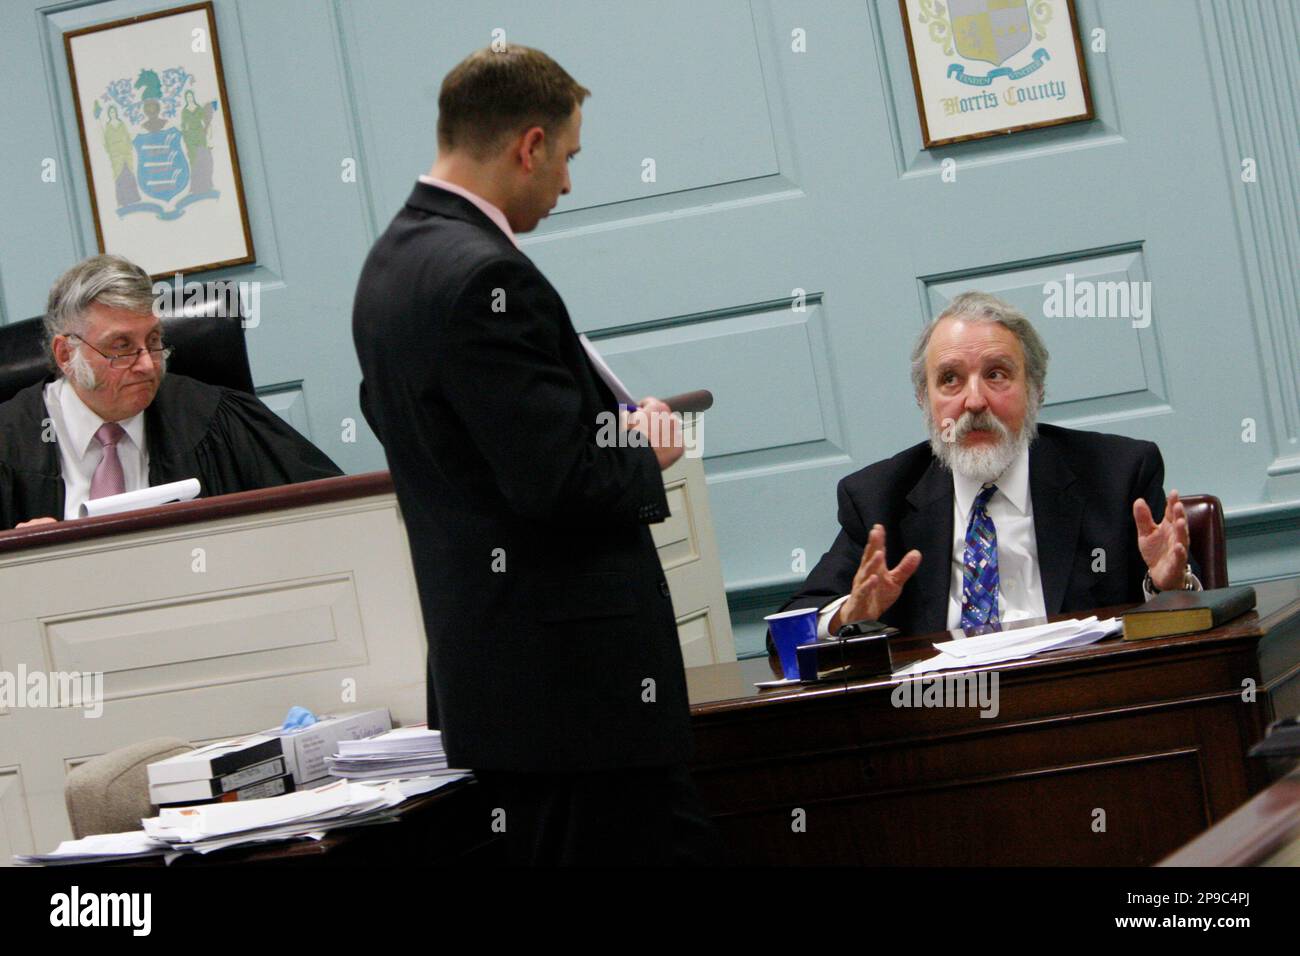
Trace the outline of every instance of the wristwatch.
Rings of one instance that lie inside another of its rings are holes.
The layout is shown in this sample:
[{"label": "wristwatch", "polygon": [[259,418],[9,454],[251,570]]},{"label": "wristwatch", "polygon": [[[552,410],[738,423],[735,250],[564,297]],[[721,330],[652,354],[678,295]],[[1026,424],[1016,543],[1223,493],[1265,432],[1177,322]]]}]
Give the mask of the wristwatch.
[{"label": "wristwatch", "polygon": [[[1188,564],[1184,570],[1184,574],[1182,586],[1176,590],[1186,590],[1188,591],[1196,589],[1196,580],[1191,571]],[[1149,570],[1148,570],[1145,578],[1144,585],[1151,593],[1156,594],[1161,593],[1161,589],[1157,587],[1154,583]]]},{"label": "wristwatch", "polygon": [[876,620],[862,619],[841,626],[836,633],[836,637],[844,638],[855,636],[865,636],[878,634],[888,636],[899,633],[896,629]]}]

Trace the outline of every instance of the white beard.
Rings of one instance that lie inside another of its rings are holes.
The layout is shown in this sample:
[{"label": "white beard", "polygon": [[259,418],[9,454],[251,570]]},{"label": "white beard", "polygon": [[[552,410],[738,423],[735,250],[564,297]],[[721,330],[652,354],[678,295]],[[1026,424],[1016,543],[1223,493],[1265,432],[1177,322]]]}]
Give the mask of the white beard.
[{"label": "white beard", "polygon": [[93,370],[79,348],[73,350],[65,374],[75,382],[82,390],[92,391],[98,388],[99,384]]},{"label": "white beard", "polygon": [[[952,428],[952,441],[944,441],[942,431],[934,422],[932,416],[927,413],[926,418],[932,452],[941,463],[950,470],[982,484],[994,483],[1015,460],[1036,434],[1036,415],[1034,409],[1027,409],[1026,415],[1018,434],[1012,435],[1008,427],[988,410],[978,414],[965,412]],[[964,448],[960,440],[973,430],[991,430],[998,434],[998,441],[992,445],[982,444]]]}]

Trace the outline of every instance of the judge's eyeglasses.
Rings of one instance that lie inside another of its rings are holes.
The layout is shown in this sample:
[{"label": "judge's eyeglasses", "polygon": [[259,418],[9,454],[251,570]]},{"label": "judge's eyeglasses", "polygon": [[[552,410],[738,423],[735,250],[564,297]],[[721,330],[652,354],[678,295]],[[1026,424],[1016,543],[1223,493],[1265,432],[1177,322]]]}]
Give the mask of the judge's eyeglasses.
[{"label": "judge's eyeglasses", "polygon": [[156,346],[144,347],[134,350],[110,353],[105,353],[94,346],[80,336],[74,333],[68,335],[68,338],[75,338],[109,361],[110,367],[117,369],[131,368],[137,362],[140,352],[148,352],[152,361],[156,363],[165,362],[175,350],[160,341]]}]

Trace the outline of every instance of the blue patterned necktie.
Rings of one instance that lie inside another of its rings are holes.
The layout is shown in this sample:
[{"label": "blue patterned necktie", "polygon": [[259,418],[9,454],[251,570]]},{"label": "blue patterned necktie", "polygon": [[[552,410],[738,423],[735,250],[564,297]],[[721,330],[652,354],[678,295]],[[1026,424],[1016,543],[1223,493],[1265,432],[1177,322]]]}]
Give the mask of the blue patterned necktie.
[{"label": "blue patterned necktie", "polygon": [[966,535],[963,576],[963,597],[961,625],[964,629],[999,624],[1000,618],[998,609],[999,583],[996,529],[987,511],[988,502],[997,489],[995,485],[988,485],[981,490],[973,505]]}]

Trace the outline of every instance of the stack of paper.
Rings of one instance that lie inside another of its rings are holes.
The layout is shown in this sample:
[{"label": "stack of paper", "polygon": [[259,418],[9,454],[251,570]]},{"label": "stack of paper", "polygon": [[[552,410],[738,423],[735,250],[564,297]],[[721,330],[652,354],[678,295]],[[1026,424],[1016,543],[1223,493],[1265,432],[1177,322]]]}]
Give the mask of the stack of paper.
[{"label": "stack of paper", "polygon": [[415,776],[430,775],[456,778],[464,775],[466,771],[449,768],[440,733],[421,725],[396,729],[367,739],[338,741],[338,755],[325,759],[331,775],[351,779],[397,779]]},{"label": "stack of paper", "polygon": [[89,863],[110,859],[125,859],[149,857],[166,853],[170,848],[167,843],[155,839],[142,831],[131,831],[126,833],[98,834],[79,839],[63,841],[54,852],[43,854],[16,854],[13,859],[17,865],[67,865]]},{"label": "stack of paper", "polygon": [[395,807],[413,794],[435,789],[446,781],[431,779],[424,781],[411,781],[403,785],[388,781],[378,785],[356,784],[338,781],[313,789],[255,801],[213,804],[161,810],[158,817],[143,819],[146,834],[176,850],[206,853],[232,846],[298,837],[320,839],[328,831],[350,826],[388,821],[396,818]]},{"label": "stack of paper", "polygon": [[411,797],[440,788],[455,778],[427,777],[423,779],[366,783],[335,781],[315,789],[246,802],[220,803],[161,810],[158,817],[143,819],[144,830],[115,834],[104,834],[61,843],[53,853],[14,856],[19,865],[61,865],[162,855],[168,863],[180,855],[191,853],[206,854],[223,848],[297,838],[320,839],[330,830],[396,820],[398,805]]},{"label": "stack of paper", "polygon": [[969,669],[986,665],[1025,658],[1041,652],[1093,643],[1121,630],[1121,622],[1117,617],[1101,620],[1094,616],[1081,620],[1071,620],[1008,630],[985,635],[937,643],[933,646],[941,652],[934,657],[911,664],[896,671],[893,676],[906,676],[953,668]]}]

